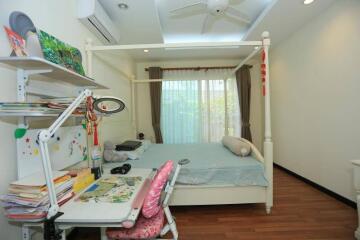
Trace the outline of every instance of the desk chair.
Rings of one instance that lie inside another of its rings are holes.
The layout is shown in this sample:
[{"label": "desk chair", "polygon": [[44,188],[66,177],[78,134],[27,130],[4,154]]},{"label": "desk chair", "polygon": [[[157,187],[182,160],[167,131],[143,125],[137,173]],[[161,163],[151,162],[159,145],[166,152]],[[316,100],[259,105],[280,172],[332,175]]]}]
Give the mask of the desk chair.
[{"label": "desk chair", "polygon": [[[188,159],[183,159],[178,162],[174,174],[170,180],[170,175],[173,169],[174,163],[170,160],[163,164],[156,174],[151,184],[150,190],[144,200],[144,203],[142,209],[142,213],[133,226],[125,226],[122,228],[109,228],[106,230],[106,234],[109,240],[140,239],[155,239],[159,236],[164,236],[169,231],[171,231],[174,240],[178,240],[178,233],[175,221],[170,211],[168,204],[171,195],[173,191],[174,186],[182,165],[184,165],[190,162]],[[164,225],[165,216],[167,221],[167,225]]]}]

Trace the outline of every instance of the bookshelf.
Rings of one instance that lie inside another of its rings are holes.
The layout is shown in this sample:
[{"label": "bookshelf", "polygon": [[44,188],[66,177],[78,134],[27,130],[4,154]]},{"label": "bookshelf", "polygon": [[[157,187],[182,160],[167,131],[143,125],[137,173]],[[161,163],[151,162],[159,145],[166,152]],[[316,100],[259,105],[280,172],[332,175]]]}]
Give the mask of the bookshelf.
[{"label": "bookshelf", "polygon": [[[84,76],[39,57],[0,57],[0,67],[10,68],[16,70],[17,92],[16,102],[27,103],[29,95],[34,95],[34,92],[44,92],[44,96],[49,97],[60,97],[55,95],[54,95],[52,91],[47,91],[47,86],[63,86],[73,91],[71,96],[69,92],[63,93],[60,88],[60,91],[65,97],[73,97],[86,89],[109,89],[104,85],[100,84],[90,77]],[[62,113],[63,109],[42,109],[44,108],[22,109],[21,108],[14,110],[0,109],[0,117],[13,117],[17,118],[17,128],[28,128],[28,121],[33,120],[49,118],[57,118]],[[18,177],[25,174],[21,174],[21,155],[19,151],[19,146],[20,140],[17,138],[17,155]],[[29,77],[38,77],[42,77],[42,81],[40,85],[29,86],[33,79]],[[76,117],[81,118],[85,116],[73,113],[72,117]]]}]

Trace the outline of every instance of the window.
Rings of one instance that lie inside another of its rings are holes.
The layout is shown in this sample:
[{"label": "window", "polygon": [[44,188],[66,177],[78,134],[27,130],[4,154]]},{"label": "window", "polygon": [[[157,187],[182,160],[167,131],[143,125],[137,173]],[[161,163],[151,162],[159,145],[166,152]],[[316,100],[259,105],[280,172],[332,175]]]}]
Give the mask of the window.
[{"label": "window", "polygon": [[176,71],[165,71],[163,78],[165,79],[162,84],[161,121],[161,127],[164,143],[189,143],[212,142],[219,142],[224,135],[240,136],[240,116],[238,99],[235,79],[226,80],[226,84],[222,79],[229,70],[185,71],[174,70]]}]

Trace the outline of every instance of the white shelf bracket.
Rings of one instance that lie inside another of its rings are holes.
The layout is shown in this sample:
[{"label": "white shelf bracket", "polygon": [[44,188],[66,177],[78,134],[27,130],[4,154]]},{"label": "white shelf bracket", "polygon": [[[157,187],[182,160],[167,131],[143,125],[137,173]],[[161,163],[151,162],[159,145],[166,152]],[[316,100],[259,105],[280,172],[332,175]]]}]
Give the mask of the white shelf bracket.
[{"label": "white shelf bracket", "polygon": [[25,102],[26,100],[26,85],[28,81],[28,76],[23,69],[17,69],[17,101],[20,102]]},{"label": "white shelf bracket", "polygon": [[17,92],[18,92],[17,96],[17,100],[20,102],[25,102],[26,100],[26,87],[28,83],[29,79],[30,76],[33,75],[39,74],[52,72],[54,70],[50,69],[47,69],[31,70],[17,69],[17,83],[18,87]]}]

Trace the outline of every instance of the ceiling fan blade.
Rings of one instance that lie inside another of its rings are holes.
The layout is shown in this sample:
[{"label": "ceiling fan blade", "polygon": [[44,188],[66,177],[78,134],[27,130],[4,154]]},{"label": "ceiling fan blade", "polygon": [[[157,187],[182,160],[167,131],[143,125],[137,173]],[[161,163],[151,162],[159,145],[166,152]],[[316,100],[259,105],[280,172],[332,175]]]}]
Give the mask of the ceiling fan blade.
[{"label": "ceiling fan blade", "polygon": [[231,17],[235,18],[239,20],[248,24],[252,23],[251,22],[250,18],[249,17],[249,16],[244,13],[243,13],[240,11],[232,7],[228,7],[225,12],[225,13]]},{"label": "ceiling fan blade", "polygon": [[175,14],[179,14],[187,10],[191,10],[189,9],[197,7],[199,6],[206,7],[206,3],[204,2],[198,2],[196,3],[190,4],[182,7],[171,10],[170,13]]},{"label": "ceiling fan blade", "polygon": [[211,27],[215,20],[215,16],[209,13],[208,13],[205,18],[203,24],[201,32],[201,34],[203,34],[209,31]]}]

